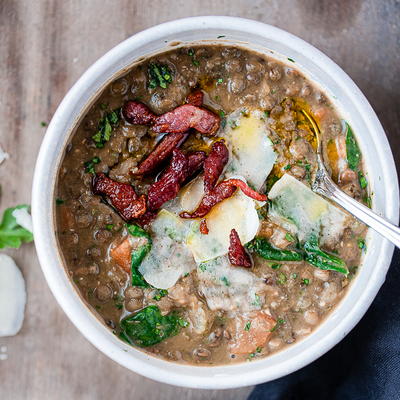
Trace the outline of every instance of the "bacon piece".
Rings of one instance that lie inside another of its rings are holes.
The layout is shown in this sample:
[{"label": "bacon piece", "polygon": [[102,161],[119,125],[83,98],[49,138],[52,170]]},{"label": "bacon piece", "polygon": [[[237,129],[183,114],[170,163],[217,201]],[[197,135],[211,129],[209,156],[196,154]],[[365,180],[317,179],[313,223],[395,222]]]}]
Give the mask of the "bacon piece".
[{"label": "bacon piece", "polygon": [[186,139],[188,137],[188,133],[172,133],[163,137],[162,139],[153,151],[148,155],[146,159],[142,161],[136,171],[131,171],[132,175],[142,175],[147,174],[154,171],[157,167],[170,157],[174,149],[179,147]]},{"label": "bacon piece", "polygon": [[236,230],[232,229],[230,233],[230,244],[228,252],[228,256],[229,260],[232,265],[237,266],[249,268],[252,266],[252,262],[250,256],[246,251],[241,242],[238,234]]},{"label": "bacon piece", "polygon": [[204,163],[204,188],[206,194],[210,193],[214,188],[225,166],[228,161],[229,156],[229,152],[226,146],[223,141],[217,141],[212,145],[212,149]]},{"label": "bacon piece", "polygon": [[174,148],[172,159],[170,164],[159,180],[151,185],[148,192],[148,206],[149,210],[157,210],[166,202],[176,197],[181,185],[187,177],[188,169],[188,158],[179,150]]},{"label": "bacon piece", "polygon": [[131,185],[118,182],[109,178],[103,173],[99,173],[94,176],[92,184],[92,189],[94,194],[106,196],[107,199],[123,219],[127,221],[137,218],[144,214],[146,210],[146,199],[145,195],[138,196]]},{"label": "bacon piece", "polygon": [[153,211],[147,210],[143,215],[138,218],[135,222],[141,226],[141,227],[145,227],[149,225],[156,217],[157,215],[157,211]]},{"label": "bacon piece", "polygon": [[229,179],[225,181],[225,183],[240,188],[245,195],[255,200],[260,201],[265,201],[267,200],[267,196],[259,193],[250,188],[245,182],[239,179]]},{"label": "bacon piece", "polygon": [[202,219],[200,225],[200,229],[199,229],[201,233],[206,235],[207,233],[208,235],[209,231],[207,224],[206,219]]},{"label": "bacon piece", "polygon": [[186,98],[186,103],[189,104],[199,107],[201,107],[203,104],[204,95],[202,91],[200,90],[196,90],[188,95]]},{"label": "bacon piece", "polygon": [[173,110],[157,117],[152,129],[156,132],[160,133],[167,132],[174,133],[181,132],[185,132],[192,128],[202,133],[210,136],[215,134],[219,128],[220,122],[220,117],[208,110],[189,104],[184,104],[186,105],[179,106]]},{"label": "bacon piece", "polygon": [[205,216],[215,205],[228,198],[232,196],[235,192],[236,188],[240,188],[243,192],[247,196],[259,201],[267,201],[267,196],[261,194],[253,190],[243,181],[239,179],[229,179],[219,183],[210,193],[206,193],[203,197],[197,209],[191,213],[185,211],[180,213],[181,218],[201,218]]},{"label": "bacon piece", "polygon": [[166,202],[176,197],[182,185],[186,180],[200,169],[206,156],[204,152],[200,151],[190,153],[186,155],[178,149],[174,149],[172,159],[170,164],[158,181],[151,185],[148,192],[148,209],[153,212],[157,210]]},{"label": "bacon piece", "polygon": [[211,193],[204,195],[198,207],[194,212],[190,213],[185,211],[180,213],[180,217],[188,219],[191,218],[201,218],[205,216],[211,210],[213,206],[230,197],[235,193],[236,187],[231,185],[224,182],[220,182],[214,189]]},{"label": "bacon piece", "polygon": [[135,101],[129,101],[122,107],[122,113],[124,117],[128,122],[132,124],[145,125],[149,125],[155,122],[157,115],[152,112],[145,104]]}]

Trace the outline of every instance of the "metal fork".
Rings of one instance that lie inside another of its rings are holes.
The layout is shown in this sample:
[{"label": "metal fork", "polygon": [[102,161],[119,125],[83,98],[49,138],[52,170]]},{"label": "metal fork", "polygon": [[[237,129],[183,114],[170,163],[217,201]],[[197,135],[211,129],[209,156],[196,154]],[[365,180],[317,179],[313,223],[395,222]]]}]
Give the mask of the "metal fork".
[{"label": "metal fork", "polygon": [[317,170],[315,179],[312,185],[312,190],[317,193],[329,199],[343,208],[359,220],[373,229],[384,237],[392,242],[396,247],[400,248],[400,228],[381,217],[364,205],[355,200],[340,189],[332,179],[326,169],[323,161],[322,150],[321,135],[318,126],[314,120],[306,111],[301,110],[312,126],[317,140]]}]

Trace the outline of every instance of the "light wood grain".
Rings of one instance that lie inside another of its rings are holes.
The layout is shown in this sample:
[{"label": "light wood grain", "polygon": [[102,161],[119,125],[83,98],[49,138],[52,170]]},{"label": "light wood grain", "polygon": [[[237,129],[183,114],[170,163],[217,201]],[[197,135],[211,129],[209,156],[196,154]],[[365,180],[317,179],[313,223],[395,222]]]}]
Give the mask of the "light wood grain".
[{"label": "light wood grain", "polygon": [[[281,27],[309,41],[334,59],[359,85],[377,112],[388,134],[398,166],[400,162],[399,66],[400,62],[400,3],[394,0],[380,1],[351,0],[338,2],[313,0],[302,1],[280,0],[265,1],[211,0],[159,1],[51,0],[0,0],[0,143],[12,156],[0,168],[0,182],[3,189],[0,198],[0,210],[12,205],[29,201],[34,164],[45,129],[40,126],[41,121],[48,121],[66,92],[91,63],[116,44],[134,33],[158,23],[181,17],[199,15],[231,15],[251,18]],[[151,381],[120,367],[94,348],[74,327],[56,303],[45,282],[35,254],[34,247],[30,244],[17,251],[6,251],[16,259],[23,272],[28,286],[28,301],[24,326],[19,335],[11,338],[0,338],[0,346],[7,345],[8,360],[0,362],[0,399],[147,399],[245,399],[251,388],[223,391],[212,391],[181,389]]]}]

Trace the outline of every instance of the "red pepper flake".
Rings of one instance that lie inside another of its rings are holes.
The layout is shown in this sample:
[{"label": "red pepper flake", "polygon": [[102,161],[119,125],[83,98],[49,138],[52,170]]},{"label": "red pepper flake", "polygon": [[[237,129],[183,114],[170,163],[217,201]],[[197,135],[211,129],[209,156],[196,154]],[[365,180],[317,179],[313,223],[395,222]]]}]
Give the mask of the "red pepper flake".
[{"label": "red pepper flake", "polygon": [[146,199],[145,195],[138,196],[131,185],[118,182],[109,178],[103,173],[99,173],[94,176],[92,184],[92,189],[94,194],[106,196],[106,198],[124,220],[129,221],[133,219],[138,218],[146,212]]},{"label": "red pepper flake", "polygon": [[206,219],[202,219],[200,225],[200,232],[205,235],[206,235],[210,232],[209,231],[207,224]]},{"label": "red pepper flake", "polygon": [[244,247],[241,243],[239,236],[236,230],[232,228],[230,235],[230,244],[228,252],[228,256],[230,263],[234,266],[238,266],[242,267],[251,268],[252,262],[250,256],[246,251]]},{"label": "red pepper flake", "polygon": [[214,188],[224,168],[228,161],[229,157],[229,152],[223,140],[215,142],[212,146],[212,149],[204,163],[204,188],[206,194],[210,193]]}]

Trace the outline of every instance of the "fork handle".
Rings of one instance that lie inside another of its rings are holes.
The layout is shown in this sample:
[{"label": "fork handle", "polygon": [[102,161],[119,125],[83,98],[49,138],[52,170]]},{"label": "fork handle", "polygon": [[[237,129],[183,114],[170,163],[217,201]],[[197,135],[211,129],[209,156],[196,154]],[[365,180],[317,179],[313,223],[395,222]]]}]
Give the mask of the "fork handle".
[{"label": "fork handle", "polygon": [[381,217],[367,207],[346,194],[335,184],[329,176],[324,174],[324,175],[317,178],[313,190],[317,193],[322,195],[336,203],[358,219],[392,242],[396,247],[400,248],[400,228]]}]

